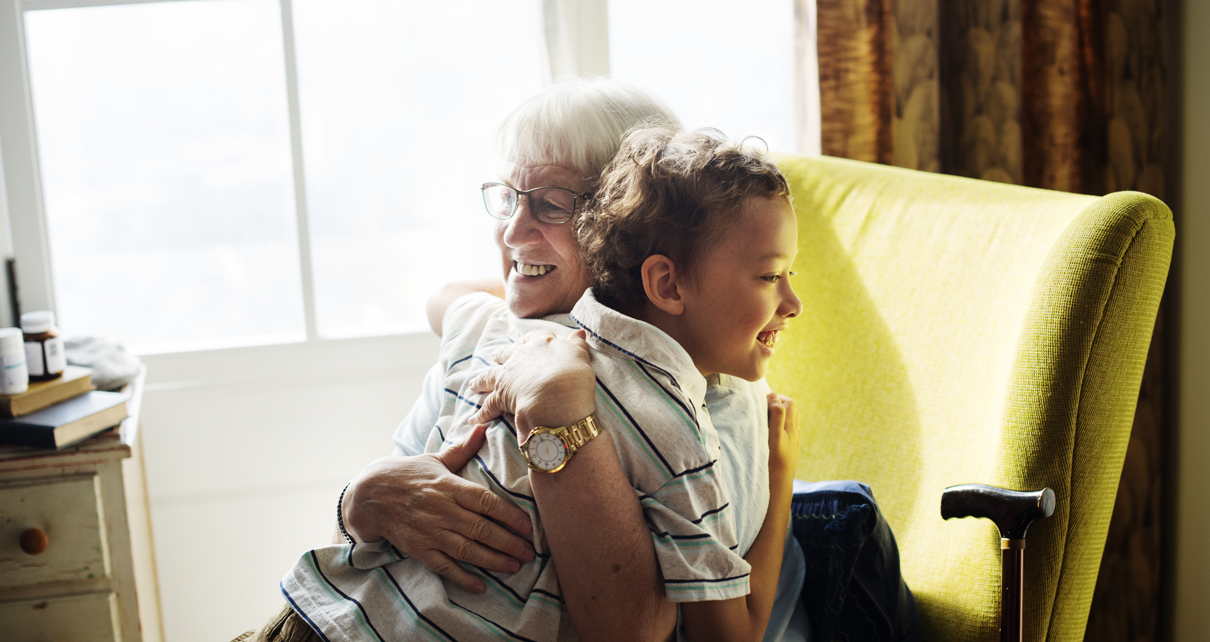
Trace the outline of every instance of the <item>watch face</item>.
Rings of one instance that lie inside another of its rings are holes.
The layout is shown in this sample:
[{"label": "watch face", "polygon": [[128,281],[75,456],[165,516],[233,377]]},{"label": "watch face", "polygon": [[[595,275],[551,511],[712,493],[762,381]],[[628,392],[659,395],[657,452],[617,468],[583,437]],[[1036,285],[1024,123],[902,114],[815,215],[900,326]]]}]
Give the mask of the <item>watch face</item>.
[{"label": "watch face", "polygon": [[564,462],[566,458],[566,449],[562,440],[553,434],[543,432],[539,432],[531,435],[527,443],[527,449],[530,463],[535,467],[544,471],[550,471],[559,468]]}]

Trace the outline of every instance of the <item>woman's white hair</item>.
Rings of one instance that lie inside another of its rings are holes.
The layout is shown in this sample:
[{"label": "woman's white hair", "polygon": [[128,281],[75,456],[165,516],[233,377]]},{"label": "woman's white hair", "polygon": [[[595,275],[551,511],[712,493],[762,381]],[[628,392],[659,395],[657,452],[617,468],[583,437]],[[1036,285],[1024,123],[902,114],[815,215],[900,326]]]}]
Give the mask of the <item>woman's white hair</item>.
[{"label": "woman's white hair", "polygon": [[498,144],[503,161],[527,164],[552,164],[576,170],[595,187],[604,168],[616,154],[626,133],[639,125],[661,126],[682,129],[679,120],[663,102],[648,92],[623,82],[599,78],[586,79],[578,78],[561,82],[522,103],[503,121],[498,134]]}]

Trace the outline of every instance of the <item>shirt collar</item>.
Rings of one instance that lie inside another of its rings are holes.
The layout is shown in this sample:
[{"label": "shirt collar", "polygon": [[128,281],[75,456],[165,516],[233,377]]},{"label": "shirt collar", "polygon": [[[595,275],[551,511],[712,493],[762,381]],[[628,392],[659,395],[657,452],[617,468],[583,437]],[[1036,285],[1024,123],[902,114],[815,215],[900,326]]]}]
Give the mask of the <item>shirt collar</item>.
[{"label": "shirt collar", "polygon": [[590,345],[602,352],[659,369],[669,375],[675,384],[697,404],[703,403],[706,387],[706,380],[698,371],[691,358],[681,345],[660,329],[646,322],[627,316],[599,303],[590,288],[576,303],[571,313],[572,320],[587,332]]}]

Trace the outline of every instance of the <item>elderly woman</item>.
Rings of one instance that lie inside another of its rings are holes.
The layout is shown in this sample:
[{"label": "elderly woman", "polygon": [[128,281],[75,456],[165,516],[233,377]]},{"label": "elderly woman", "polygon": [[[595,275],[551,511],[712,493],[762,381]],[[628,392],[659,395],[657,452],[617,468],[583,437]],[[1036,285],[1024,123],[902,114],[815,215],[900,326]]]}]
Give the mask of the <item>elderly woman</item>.
[{"label": "elderly woman", "polygon": [[[676,118],[656,99],[624,84],[607,81],[581,81],[558,85],[522,105],[503,123],[500,138],[505,164],[497,181],[483,186],[488,213],[500,220],[496,232],[505,280],[449,285],[430,302],[429,317],[439,335],[444,312],[454,299],[476,290],[500,294],[515,316],[565,318],[590,283],[569,222],[594,189],[604,166],[614,155],[626,130],[650,120],[676,125]],[[535,556],[525,536],[532,529],[527,513],[487,489],[455,475],[484,443],[482,430],[436,454],[422,454],[443,405],[442,371],[437,365],[428,374],[419,401],[395,433],[396,455],[372,462],[346,488],[338,505],[340,528],[351,542],[385,541],[464,590],[477,593],[488,589],[479,575],[461,566],[465,563],[489,572],[513,573]],[[532,488],[571,623],[581,639],[668,639],[675,629],[676,606],[665,598],[650,533],[634,490],[624,477],[609,439],[592,439],[576,451],[574,458],[557,475],[531,474]],[[593,375],[581,346],[564,341],[537,340],[522,344],[510,359],[497,399],[531,426],[569,426],[594,412]],[[756,537],[769,499],[768,477],[750,472],[765,469],[767,442],[752,443],[750,432],[730,430],[729,420],[750,422],[754,403],[763,417],[767,387],[728,378],[713,381],[705,401],[718,432],[727,494],[739,509],[735,527],[741,555]],[[807,625],[801,609],[795,614],[804,568],[798,545],[787,536],[782,577],[765,639],[800,639]],[[267,639],[307,639],[312,633],[289,607],[259,633]]]}]

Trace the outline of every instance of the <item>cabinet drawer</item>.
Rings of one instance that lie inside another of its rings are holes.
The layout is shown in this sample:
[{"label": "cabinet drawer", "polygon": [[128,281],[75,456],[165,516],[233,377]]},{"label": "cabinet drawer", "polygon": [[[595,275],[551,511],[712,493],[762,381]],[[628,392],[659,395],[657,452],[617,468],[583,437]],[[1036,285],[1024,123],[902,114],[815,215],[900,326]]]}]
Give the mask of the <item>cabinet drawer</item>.
[{"label": "cabinet drawer", "polygon": [[[102,532],[101,509],[95,474],[35,481],[0,486],[0,588],[11,588],[55,582],[66,582],[109,577]],[[47,536],[48,545],[41,554],[31,555],[22,550],[20,542],[22,533],[31,528],[41,529]]]},{"label": "cabinet drawer", "polygon": [[115,598],[111,592],[68,596],[45,599],[0,603],[0,618],[4,631],[3,637],[6,642],[51,642],[60,640],[76,642],[113,642],[119,638],[119,633],[115,629]]}]

